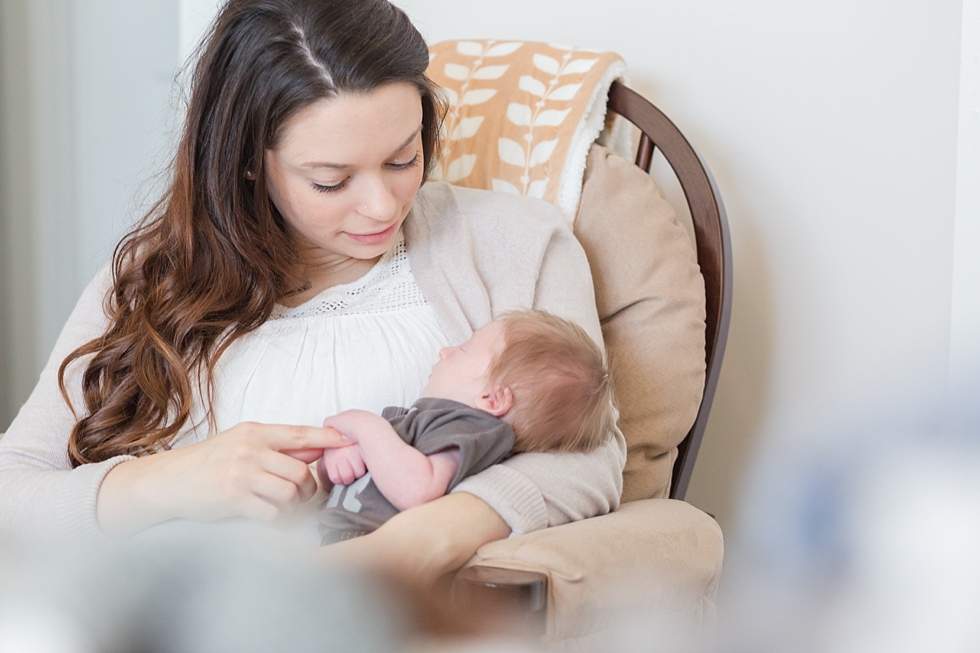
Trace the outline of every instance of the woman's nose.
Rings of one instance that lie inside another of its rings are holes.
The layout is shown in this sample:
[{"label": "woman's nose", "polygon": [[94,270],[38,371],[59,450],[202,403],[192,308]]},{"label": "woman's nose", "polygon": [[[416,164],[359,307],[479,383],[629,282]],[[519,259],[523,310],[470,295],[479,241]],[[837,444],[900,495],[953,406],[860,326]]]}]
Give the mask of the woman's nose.
[{"label": "woman's nose", "polygon": [[397,201],[394,195],[383,178],[367,179],[359,202],[358,211],[363,215],[380,222],[389,222],[395,214],[397,209]]}]

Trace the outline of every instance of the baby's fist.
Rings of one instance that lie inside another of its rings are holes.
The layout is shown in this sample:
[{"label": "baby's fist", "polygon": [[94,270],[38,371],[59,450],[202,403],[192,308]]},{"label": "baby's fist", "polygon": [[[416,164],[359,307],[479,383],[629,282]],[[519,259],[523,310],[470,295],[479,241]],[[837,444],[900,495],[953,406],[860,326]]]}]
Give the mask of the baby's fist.
[{"label": "baby's fist", "polygon": [[317,473],[323,481],[325,476],[332,484],[348,485],[364,475],[367,471],[359,446],[355,445],[347,447],[325,450],[323,457],[317,462]]}]

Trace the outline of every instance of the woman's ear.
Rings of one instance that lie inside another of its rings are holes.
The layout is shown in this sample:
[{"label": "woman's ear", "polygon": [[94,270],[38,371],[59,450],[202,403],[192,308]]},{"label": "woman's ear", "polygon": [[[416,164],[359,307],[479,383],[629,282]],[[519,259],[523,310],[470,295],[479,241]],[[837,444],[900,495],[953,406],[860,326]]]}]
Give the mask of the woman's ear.
[{"label": "woman's ear", "polygon": [[488,387],[479,398],[476,407],[481,409],[499,418],[507,414],[513,406],[513,394],[510,388],[505,386]]}]

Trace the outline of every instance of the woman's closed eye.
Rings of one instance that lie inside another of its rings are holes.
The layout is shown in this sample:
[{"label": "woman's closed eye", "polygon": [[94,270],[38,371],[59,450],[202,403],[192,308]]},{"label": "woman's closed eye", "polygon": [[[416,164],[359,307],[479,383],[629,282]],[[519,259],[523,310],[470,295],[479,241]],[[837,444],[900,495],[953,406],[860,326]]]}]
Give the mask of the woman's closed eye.
[{"label": "woman's closed eye", "polygon": [[[407,162],[401,163],[393,162],[386,165],[390,168],[397,171],[410,169],[416,167],[421,164],[422,158],[421,152],[417,152],[413,158]],[[347,184],[348,179],[346,179],[336,184],[320,184],[315,182],[311,182],[313,189],[318,192],[327,193],[336,192],[343,189]]]},{"label": "woman's closed eye", "polygon": [[404,163],[392,163],[388,164],[390,168],[398,170],[406,169],[411,168],[418,166],[421,162],[422,157],[420,152],[416,152],[415,156],[409,161]]},{"label": "woman's closed eye", "polygon": [[347,179],[345,179],[338,183],[333,185],[329,185],[319,184],[315,182],[311,182],[313,189],[318,192],[325,193],[335,192],[340,190],[344,188],[347,183]]}]

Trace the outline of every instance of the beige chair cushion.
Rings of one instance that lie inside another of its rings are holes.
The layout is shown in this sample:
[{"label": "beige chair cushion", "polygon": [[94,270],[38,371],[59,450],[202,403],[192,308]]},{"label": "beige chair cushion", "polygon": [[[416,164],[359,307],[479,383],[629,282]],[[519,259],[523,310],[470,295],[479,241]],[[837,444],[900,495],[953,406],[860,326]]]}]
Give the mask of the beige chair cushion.
[{"label": "beige chair cushion", "polygon": [[624,476],[623,502],[667,496],[677,444],[687,435],[697,415],[705,381],[705,300],[704,285],[691,240],[658,185],[643,171],[602,146],[594,145],[589,155],[581,203],[573,228],[588,256],[595,285],[597,305],[608,352],[621,415],[619,424],[629,446]]},{"label": "beige chair cushion", "polygon": [[709,516],[684,502],[662,499],[635,501],[610,514],[485,544],[465,566],[478,565],[543,573],[548,577],[548,640],[552,649],[577,649],[590,638],[627,626],[635,614],[648,621],[656,616],[672,622],[675,627],[700,627],[714,618],[714,600],[720,575],[724,547],[721,529]]}]

